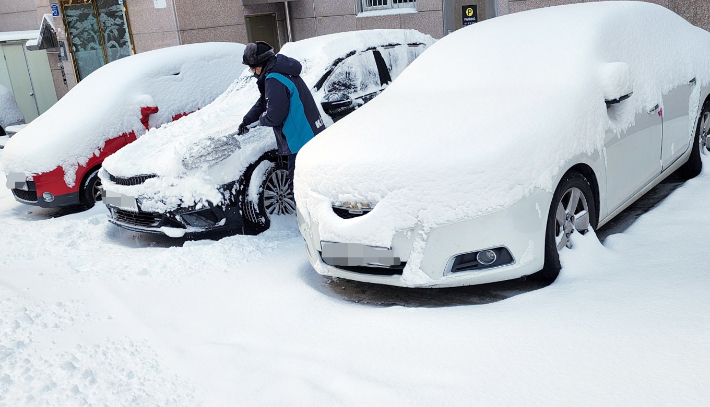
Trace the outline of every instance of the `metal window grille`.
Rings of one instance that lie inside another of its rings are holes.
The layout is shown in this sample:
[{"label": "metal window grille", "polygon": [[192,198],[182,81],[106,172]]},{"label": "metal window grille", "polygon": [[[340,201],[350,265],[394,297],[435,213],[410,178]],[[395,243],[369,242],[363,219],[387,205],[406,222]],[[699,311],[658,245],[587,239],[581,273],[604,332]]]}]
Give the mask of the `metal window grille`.
[{"label": "metal window grille", "polygon": [[416,8],[416,0],[360,0],[361,7],[361,11],[367,11],[382,10],[402,8]]}]

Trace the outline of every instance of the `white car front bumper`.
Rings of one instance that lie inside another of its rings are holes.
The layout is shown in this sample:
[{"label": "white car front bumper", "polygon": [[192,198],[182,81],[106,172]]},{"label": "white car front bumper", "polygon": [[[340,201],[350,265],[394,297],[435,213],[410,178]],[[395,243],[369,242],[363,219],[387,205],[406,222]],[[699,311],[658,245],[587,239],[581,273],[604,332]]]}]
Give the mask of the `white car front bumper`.
[{"label": "white car front bumper", "polygon": [[[540,270],[544,264],[545,230],[552,193],[540,190],[534,192],[508,208],[472,219],[438,227],[424,234],[419,227],[396,233],[392,239],[391,248],[395,256],[408,263],[401,274],[380,275],[384,271],[366,267],[354,271],[326,264],[321,257],[322,249],[318,223],[314,220],[308,222],[298,213],[299,228],[305,239],[310,262],[319,274],[365,282],[407,287],[449,287],[482,284],[512,279],[532,274]],[[452,271],[452,265],[457,256],[495,248],[503,248],[508,250],[512,258],[509,263],[491,267],[460,271]]]}]

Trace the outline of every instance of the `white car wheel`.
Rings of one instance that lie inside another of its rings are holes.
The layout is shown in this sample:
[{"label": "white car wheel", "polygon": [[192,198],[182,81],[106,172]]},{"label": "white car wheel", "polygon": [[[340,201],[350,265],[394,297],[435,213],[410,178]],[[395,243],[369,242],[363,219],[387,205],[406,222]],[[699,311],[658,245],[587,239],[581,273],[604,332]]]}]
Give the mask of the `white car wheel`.
[{"label": "white car wheel", "polygon": [[572,171],[568,173],[563,177],[554,193],[548,216],[545,244],[545,264],[543,269],[534,275],[539,279],[550,282],[554,281],[560,272],[561,266],[559,258],[559,252],[571,246],[570,238],[575,233],[585,234],[589,227],[595,229],[597,225],[596,201],[589,180],[580,173]]}]

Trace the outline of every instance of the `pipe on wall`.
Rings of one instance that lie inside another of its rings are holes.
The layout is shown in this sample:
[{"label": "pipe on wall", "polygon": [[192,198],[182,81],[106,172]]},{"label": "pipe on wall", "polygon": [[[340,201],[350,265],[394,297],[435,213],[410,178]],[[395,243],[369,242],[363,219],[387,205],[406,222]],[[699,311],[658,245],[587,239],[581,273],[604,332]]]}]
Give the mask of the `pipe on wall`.
[{"label": "pipe on wall", "polygon": [[289,7],[289,5],[288,1],[284,1],[285,15],[286,22],[287,28],[287,32],[288,42],[293,42],[291,23]]}]

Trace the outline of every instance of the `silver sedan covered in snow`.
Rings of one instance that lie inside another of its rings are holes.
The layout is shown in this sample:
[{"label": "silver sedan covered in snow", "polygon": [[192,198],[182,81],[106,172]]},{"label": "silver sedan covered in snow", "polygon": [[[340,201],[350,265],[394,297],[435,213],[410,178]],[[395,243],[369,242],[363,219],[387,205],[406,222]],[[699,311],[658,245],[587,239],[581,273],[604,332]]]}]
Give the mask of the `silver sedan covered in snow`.
[{"label": "silver sedan covered in snow", "polygon": [[310,262],[320,274],[368,282],[413,287],[438,287],[490,283],[534,274],[553,281],[561,269],[559,252],[572,245],[575,233],[590,231],[604,224],[675,170],[687,178],[700,173],[700,151],[706,151],[710,106],[706,85],[710,84],[710,35],[663,7],[641,2],[600,2],[547,8],[495,18],[457,31],[435,44],[408,68],[388,89],[366,106],[327,129],[300,152],[294,181],[300,229],[306,240]]}]

